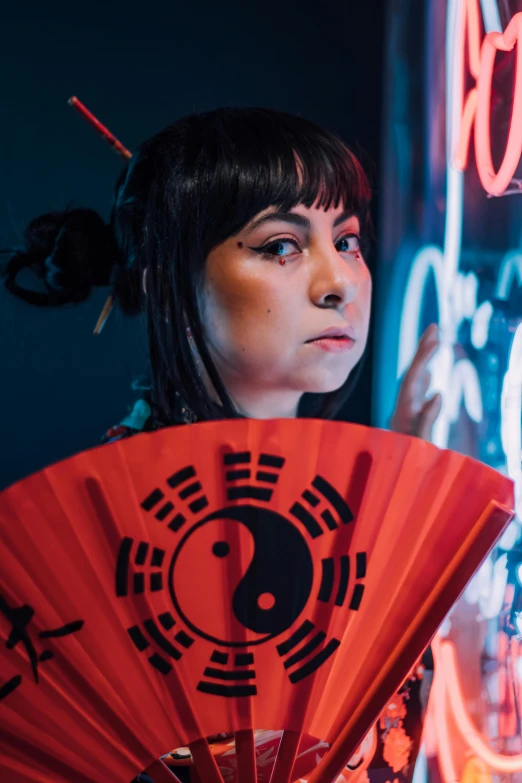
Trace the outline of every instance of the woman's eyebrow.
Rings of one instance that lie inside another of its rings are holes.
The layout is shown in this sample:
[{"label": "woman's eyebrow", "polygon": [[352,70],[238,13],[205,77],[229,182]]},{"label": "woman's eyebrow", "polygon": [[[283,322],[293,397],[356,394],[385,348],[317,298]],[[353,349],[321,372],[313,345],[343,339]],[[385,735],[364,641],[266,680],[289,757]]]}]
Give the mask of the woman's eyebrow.
[{"label": "woman's eyebrow", "polygon": [[[272,222],[285,222],[305,229],[309,231],[311,226],[309,219],[296,213],[286,212],[272,212],[256,220],[246,229],[246,233],[251,233],[257,228],[265,223]],[[356,216],[353,210],[347,210],[338,216],[333,223],[333,227],[336,227],[345,221]]]},{"label": "woman's eyebrow", "polygon": [[246,233],[250,233],[256,229],[261,225],[271,222],[285,222],[310,230],[310,222],[307,218],[295,213],[281,212],[272,212],[257,219],[246,229]]}]

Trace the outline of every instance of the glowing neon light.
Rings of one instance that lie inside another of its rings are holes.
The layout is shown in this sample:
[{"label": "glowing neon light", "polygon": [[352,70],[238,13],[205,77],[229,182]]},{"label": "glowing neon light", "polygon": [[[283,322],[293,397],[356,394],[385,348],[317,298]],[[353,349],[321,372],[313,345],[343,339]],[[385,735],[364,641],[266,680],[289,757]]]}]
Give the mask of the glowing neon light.
[{"label": "glowing neon light", "polygon": [[485,301],[479,306],[474,315],[472,320],[471,341],[474,348],[481,351],[485,346],[487,342],[489,334],[489,327],[491,318],[493,314],[493,307],[489,301]]},{"label": "glowing neon light", "polygon": [[[522,13],[517,13],[510,22],[504,33],[498,32],[487,33],[481,43],[479,0],[465,0],[463,11],[464,19],[460,27],[459,45],[463,52],[467,39],[469,55],[469,70],[478,85],[471,89],[463,103],[462,96],[465,73],[463,68],[454,68],[454,78],[460,82],[455,93],[458,103],[455,108],[461,113],[461,128],[452,162],[455,167],[463,171],[467,167],[471,134],[473,127],[475,131],[475,153],[478,173],[484,189],[492,195],[499,196],[505,192],[512,182],[522,154]],[[495,172],[491,154],[490,121],[490,108],[493,74],[496,52],[501,51],[512,51],[518,43],[513,107],[511,123],[505,155],[499,171]]]},{"label": "glowing neon light", "polygon": [[[434,283],[439,313],[440,348],[430,364],[432,382],[429,393],[442,392],[442,411],[435,425],[432,440],[439,447],[447,447],[450,427],[460,414],[461,405],[476,423],[482,419],[482,395],[477,370],[468,360],[457,360],[454,349],[461,324],[470,320],[472,344],[481,351],[488,343],[493,307],[491,302],[477,303],[478,280],[474,274],[463,275],[460,265],[464,211],[464,170],[467,164],[471,134],[474,126],[477,167],[486,192],[498,195],[509,186],[522,153],[522,13],[515,15],[503,35],[496,0],[480,0],[487,34],[481,42],[480,9],[477,0],[447,0],[446,90],[447,162],[445,231],[442,248],[432,245],[421,248],[413,259],[402,308],[397,376],[401,377],[414,356],[419,338],[424,291],[430,278]],[[503,772],[522,771],[522,756],[505,756],[491,750],[477,732],[467,712],[458,680],[455,655],[450,660],[437,663],[425,739],[432,734],[444,783],[460,783],[462,770],[456,768],[449,719],[455,720],[462,737],[476,757],[493,769]],[[504,550],[511,549],[519,537],[522,512],[522,481],[521,454],[522,324],[516,330],[511,344],[507,371],[503,381],[500,417],[502,446],[506,457],[506,470],[515,483],[518,518],[505,533],[500,543]],[[517,43],[516,87],[509,141],[499,173],[495,173],[491,161],[489,125],[492,60],[496,51],[513,49]],[[506,554],[494,560],[490,556],[465,591],[465,600],[478,606],[483,618],[491,620],[499,614],[505,600],[508,577]],[[500,266],[496,298],[508,300],[513,285],[522,285],[522,252],[512,249],[505,256]],[[476,87],[465,95],[465,76],[467,69],[476,80]],[[522,612],[514,620],[522,639]],[[522,662],[518,658],[514,665],[520,677]],[[451,625],[448,617],[444,625],[448,631]]]},{"label": "glowing neon light", "polygon": [[[467,587],[463,597],[470,605],[477,604],[484,619],[492,619],[498,616],[504,603],[506,586],[508,578],[507,565],[507,555],[503,554],[494,564],[491,558],[487,558]],[[518,532],[515,541],[518,536]]]},{"label": "glowing neon light", "polygon": [[521,417],[522,413],[522,322],[517,329],[511,346],[508,367],[503,383],[501,403],[502,407],[501,428],[501,441],[506,457],[508,474],[515,480],[515,507],[518,517],[522,519],[522,467],[521,463],[522,447]]},{"label": "glowing neon light", "polygon": [[522,754],[510,756],[501,755],[491,750],[473,724],[466,710],[458,672],[455,649],[451,642],[435,640],[433,646],[436,664],[435,671],[441,671],[436,676],[434,687],[435,706],[434,715],[438,736],[441,743],[440,752],[441,772],[446,783],[454,783],[459,780],[451,759],[451,743],[446,716],[446,703],[451,706],[452,713],[461,734],[475,754],[490,767],[496,771],[511,774],[522,771]]}]

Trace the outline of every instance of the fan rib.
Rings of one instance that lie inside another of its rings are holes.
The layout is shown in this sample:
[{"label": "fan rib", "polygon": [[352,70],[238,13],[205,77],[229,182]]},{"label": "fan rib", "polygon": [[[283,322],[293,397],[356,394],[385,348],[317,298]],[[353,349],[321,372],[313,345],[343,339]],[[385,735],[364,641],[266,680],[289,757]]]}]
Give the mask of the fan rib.
[{"label": "fan rib", "polygon": [[206,739],[200,739],[188,744],[200,779],[206,783],[225,783],[220,772],[216,761],[210,750],[210,748]]},{"label": "fan rib", "polygon": [[253,729],[235,731],[235,740],[237,764],[237,780],[247,783],[257,783],[257,776],[256,759],[254,735]]},{"label": "fan rib", "polygon": [[171,769],[160,759],[149,766],[145,771],[146,774],[154,780],[154,783],[181,783],[179,779]]},{"label": "fan rib", "polygon": [[133,539],[129,537],[125,537],[122,541],[118,555],[116,570],[116,593],[117,597],[122,597],[128,595],[128,583],[127,585],[130,552],[133,544]]},{"label": "fan rib", "polygon": [[289,730],[285,730],[282,735],[276,759],[270,779],[270,783],[288,783],[292,778],[292,773],[300,742],[302,733]]}]

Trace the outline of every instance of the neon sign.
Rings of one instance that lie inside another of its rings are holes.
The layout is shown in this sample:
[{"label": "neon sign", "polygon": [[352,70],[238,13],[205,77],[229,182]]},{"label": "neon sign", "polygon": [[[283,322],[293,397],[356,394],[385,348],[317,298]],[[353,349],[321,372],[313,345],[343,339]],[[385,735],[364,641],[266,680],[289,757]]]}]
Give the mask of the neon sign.
[{"label": "neon sign", "polygon": [[[501,196],[512,186],[520,188],[521,183],[513,179],[522,155],[522,12],[515,15],[504,32],[488,32],[481,43],[480,34],[480,14],[478,0],[464,0],[460,12],[463,17],[458,26],[458,36],[455,49],[455,58],[459,60],[453,68],[453,77],[458,84],[453,94],[458,102],[454,109],[461,114],[460,131],[456,148],[452,150],[452,164],[459,170],[466,170],[473,125],[475,130],[475,153],[478,173],[484,189],[493,196]],[[518,43],[517,62],[511,123],[506,150],[499,171],[495,172],[491,154],[490,121],[490,107],[494,65],[497,51],[512,51]],[[464,58],[467,41],[469,56],[469,70],[477,84],[463,100],[465,69],[460,61]]]},{"label": "neon sign", "polygon": [[[487,347],[494,324],[495,305],[508,301],[513,287],[522,285],[522,249],[509,249],[499,263],[497,283],[489,300],[478,302],[479,279],[474,272],[464,272],[461,265],[464,221],[464,176],[469,164],[470,143],[473,137],[476,167],[482,186],[490,197],[522,193],[522,181],[514,179],[522,156],[522,13],[516,13],[503,31],[496,0],[446,0],[446,209],[442,247],[434,243],[421,248],[412,260],[401,313],[397,378],[401,377],[414,356],[422,324],[424,296],[431,282],[434,287],[439,316],[440,348],[430,365],[432,380],[429,393],[441,392],[443,400],[442,410],[434,428],[432,441],[442,449],[450,445],[450,436],[464,413],[478,428],[484,421],[485,398],[476,363],[455,349],[463,326],[469,331],[471,343],[478,357]],[[443,783],[461,783],[481,772],[481,780],[491,779],[491,773],[511,774],[522,771],[522,754],[506,755],[492,748],[477,730],[467,710],[460,681],[457,652],[451,640],[451,615],[434,645],[436,660],[436,678],[430,700],[430,724],[425,740],[428,751],[436,750]],[[463,594],[465,605],[476,607],[477,614],[491,626],[506,605],[508,585],[508,554],[520,538],[522,511],[522,312],[518,324],[503,339],[507,340],[507,368],[500,380],[500,440],[505,462],[501,469],[514,480],[517,517],[499,543],[505,554],[488,558]],[[494,60],[498,52],[514,51],[516,61],[513,105],[507,143],[498,172],[492,162],[490,121]],[[515,619],[520,634],[509,642],[517,677],[522,683],[522,618],[519,612]],[[453,735],[455,725],[470,757],[463,768],[459,768]],[[501,632],[492,636],[490,655],[499,655],[508,638]],[[426,779],[421,756],[414,782]],[[507,686],[498,677],[495,698],[500,699]],[[470,76],[475,84],[468,90],[467,86]],[[522,685],[518,685],[519,701],[522,697]]]},{"label": "neon sign", "polygon": [[[447,166],[446,180],[447,202],[443,248],[431,244],[421,249],[414,257],[405,294],[401,318],[397,374],[400,378],[414,357],[420,330],[423,295],[430,278],[434,281],[439,314],[441,346],[430,366],[432,381],[430,393],[440,392],[443,397],[442,411],[434,427],[433,442],[441,448],[447,447],[451,425],[456,423],[463,407],[470,419],[478,425],[483,419],[483,404],[480,380],[475,365],[467,358],[456,358],[454,348],[461,325],[466,321],[470,323],[473,346],[478,349],[483,348],[487,340],[493,308],[489,300],[478,305],[477,298],[479,280],[473,272],[465,274],[460,270],[464,205],[464,172],[472,124],[476,135],[484,112],[478,115],[479,89],[464,96],[465,52],[464,42],[467,38],[471,71],[477,79],[481,78],[484,54],[492,47],[499,48],[499,41],[494,30],[487,33],[480,48],[480,17],[478,0],[447,0],[447,61],[446,84]],[[502,444],[506,455],[509,474],[515,481],[517,515],[522,518],[522,476],[520,466],[520,427],[512,426],[521,407],[522,381],[514,370],[519,353],[518,343],[512,347],[509,374],[509,390],[501,411]],[[507,252],[501,263],[495,298],[506,300],[513,284],[522,285],[522,251],[512,250]],[[522,55],[517,56],[517,95],[514,106],[518,113],[512,116],[510,138],[522,146]],[[483,0],[483,15],[487,22],[500,24],[494,0]],[[516,13],[508,27],[515,48],[514,30],[522,37],[522,13]],[[452,152],[455,148],[466,153],[455,162]],[[505,534],[514,538],[513,527]],[[499,34],[506,48],[506,35]],[[489,130],[489,97],[487,123]],[[520,134],[517,139],[513,129]]]}]

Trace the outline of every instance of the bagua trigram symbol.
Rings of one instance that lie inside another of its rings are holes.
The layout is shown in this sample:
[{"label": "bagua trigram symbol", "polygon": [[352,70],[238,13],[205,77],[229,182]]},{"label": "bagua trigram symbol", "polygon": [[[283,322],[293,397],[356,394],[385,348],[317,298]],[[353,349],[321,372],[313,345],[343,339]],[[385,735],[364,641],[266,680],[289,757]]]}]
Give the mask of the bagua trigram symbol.
[{"label": "bagua trigram symbol", "polygon": [[[173,547],[168,550],[126,537],[121,543],[116,570],[116,595],[122,598],[146,593],[152,606],[155,593],[162,598],[161,611],[126,629],[138,652],[147,654],[149,663],[166,676],[196,641],[210,643],[209,661],[196,688],[209,695],[234,697],[256,695],[255,647],[281,636],[276,648],[291,683],[297,683],[315,671],[334,654],[341,641],[318,628],[304,613],[314,588],[314,569],[311,551],[320,537],[334,535],[341,529],[354,525],[354,514],[343,497],[325,478],[317,474],[284,515],[271,507],[272,497],[283,474],[285,458],[277,454],[242,452],[226,453],[222,459],[226,499],[231,504],[213,511],[195,467],[187,466],[166,478],[165,483],[154,488],[140,504],[145,514],[173,532]],[[320,582],[315,601],[357,611],[363,598],[367,561],[366,552],[356,552],[352,560],[348,553],[322,559]],[[246,573],[237,571],[241,535],[252,549]],[[223,611],[223,585],[230,582],[233,586]],[[194,595],[201,596],[201,584],[207,585],[207,601],[195,600]],[[165,592],[168,598],[169,611],[165,611]]]}]

